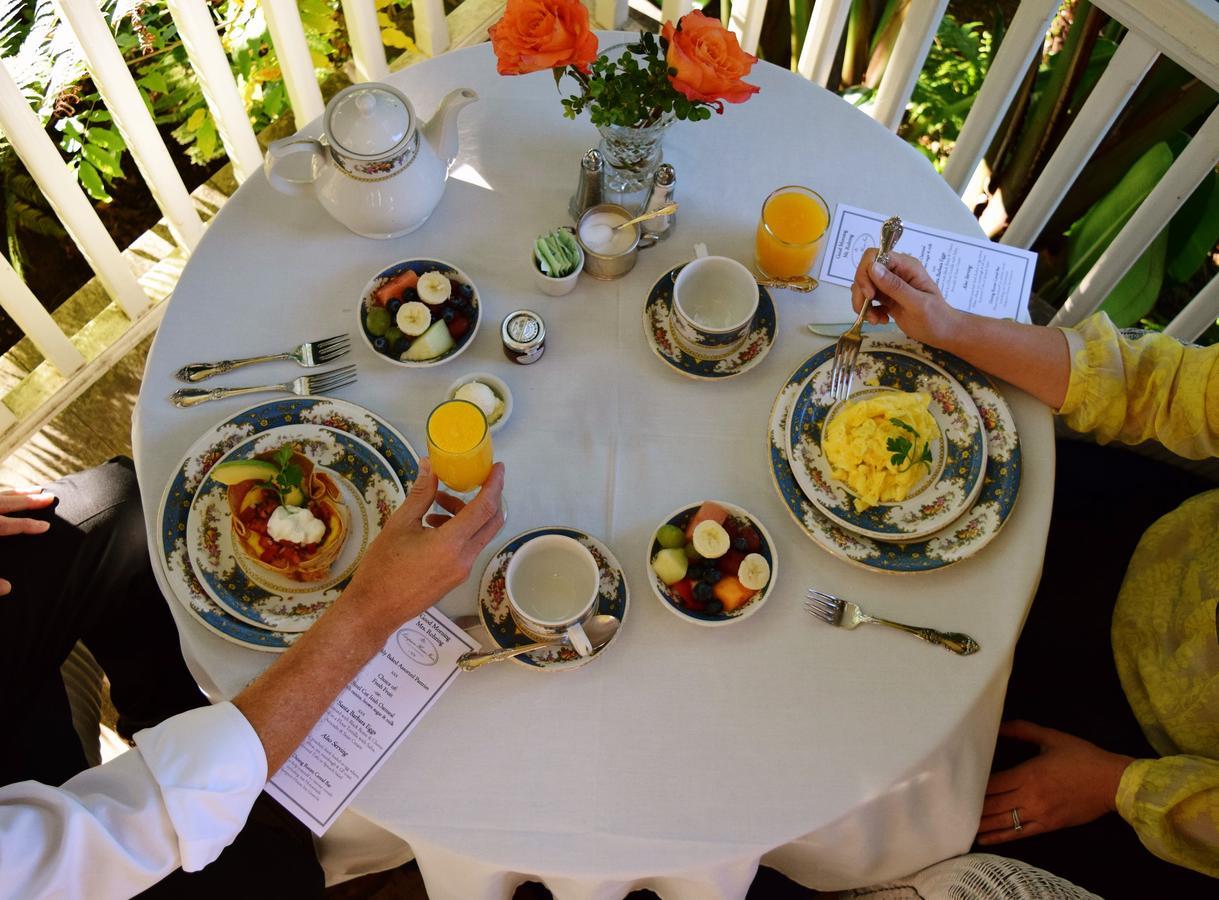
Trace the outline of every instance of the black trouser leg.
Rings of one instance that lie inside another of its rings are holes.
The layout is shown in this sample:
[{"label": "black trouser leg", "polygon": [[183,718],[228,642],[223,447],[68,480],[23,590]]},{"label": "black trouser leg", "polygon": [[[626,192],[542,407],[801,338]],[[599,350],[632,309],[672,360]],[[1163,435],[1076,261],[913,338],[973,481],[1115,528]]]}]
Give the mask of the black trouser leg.
[{"label": "black trouser leg", "polygon": [[[1142,758],[1158,756],[1146,740],[1123,694],[1114,661],[1110,633],[1113,609],[1129,559],[1147,527],[1190,497],[1216,486],[1196,476],[1122,449],[1068,441],[1059,442],[1054,505],[1042,580],[1017,647],[1004,710],[1004,719],[1022,718],[1084,738],[1105,749]],[[1059,875],[1108,899],[1212,896],[1218,887],[1213,879],[1158,859],[1141,845],[1134,830],[1114,813],[1091,823],[975,850],[1021,859]],[[1031,755],[1031,745],[1001,740],[996,751],[994,770],[1008,769]]]},{"label": "black trouser leg", "polygon": [[67,746],[59,739],[52,750],[46,728],[59,735],[73,734],[58,669],[78,639],[86,643],[110,678],[114,702],[121,715],[146,725],[206,702],[182,661],[176,627],[151,572],[135,476],[129,460],[116,460],[46,486],[58,501],[50,508],[15,515],[42,519],[52,524],[45,534],[0,537],[0,574],[12,583],[12,593],[0,599],[0,628],[5,648],[0,657],[0,678],[18,701],[9,737],[0,751],[0,775],[5,783],[30,778],[57,785],[84,767],[84,760],[74,736]]}]

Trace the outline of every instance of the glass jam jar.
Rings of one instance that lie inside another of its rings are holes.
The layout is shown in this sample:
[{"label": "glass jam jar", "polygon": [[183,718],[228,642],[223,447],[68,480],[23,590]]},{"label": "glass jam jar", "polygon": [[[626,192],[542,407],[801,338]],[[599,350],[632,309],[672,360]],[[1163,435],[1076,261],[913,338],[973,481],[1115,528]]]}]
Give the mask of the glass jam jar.
[{"label": "glass jam jar", "polygon": [[531,310],[522,309],[510,313],[504,318],[501,328],[501,334],[504,352],[508,359],[518,364],[527,365],[534,363],[543,355],[545,347],[545,326],[541,316]]}]

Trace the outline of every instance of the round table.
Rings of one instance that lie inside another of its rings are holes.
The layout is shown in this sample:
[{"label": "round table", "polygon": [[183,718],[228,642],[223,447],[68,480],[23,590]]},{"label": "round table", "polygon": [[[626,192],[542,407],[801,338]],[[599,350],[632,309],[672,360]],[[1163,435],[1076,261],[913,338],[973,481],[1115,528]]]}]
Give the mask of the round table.
[{"label": "round table", "polygon": [[[389,366],[356,338],[347,361],[359,365],[359,383],[337,393],[386,417],[422,449],[424,418],[449,383],[468,370],[493,371],[515,391],[515,413],[494,443],[506,466],[510,521],[493,548],[519,532],[542,525],[573,525],[604,540],[626,568],[632,603],[618,639],[596,663],[572,672],[543,673],[507,663],[460,677],[321,844],[331,878],[393,864],[414,849],[432,898],[504,898],[523,879],[543,880],[560,898],[611,898],[647,886],[670,898],[742,897],[760,860],[810,886],[831,890],[899,876],[968,849],[975,831],[1015,641],[1039,576],[1051,505],[1053,449],[1050,411],[1018,390],[1003,388],[1018,424],[1025,460],[1019,503],[1002,533],[980,555],[934,574],[898,576],[862,570],[831,558],[798,530],[771,484],[765,447],[768,413],[782,380],[825,343],[802,328],[810,319],[848,320],[847,289],[824,284],[812,296],[777,292],[779,331],[772,353],[751,372],[719,384],[687,380],[656,359],[645,341],[641,310],[650,285],[704,240],[712,251],[749,262],[759,203],[777,185],[806,183],[826,197],[966,234],[979,234],[975,220],[921,155],[838,97],[770,64],[754,67],[759,96],[703,123],[676,123],[666,139],[665,158],[676,166],[680,211],[674,236],[642,254],[634,271],[613,283],[584,278],[567,298],[544,298],[533,286],[528,257],[533,236],[565,222],[580,155],[598,139],[589,123],[564,120],[550,74],[499,78],[488,44],[443,55],[390,77],[425,115],[454,87],[472,86],[482,98],[462,115],[460,155],[440,206],[423,229],[400,239],[376,242],[350,234],[309,197],[281,196],[258,173],[244,184],[212,223],[181,277],[150,356],[134,428],[138,472],[153,545],[158,501],[180,457],[206,428],[250,404],[245,397],[183,411],[170,406],[174,370],[189,361],[264,353],[355,328],[358,293],[371,274],[400,258],[435,257],[459,264],[479,285],[487,317],[473,347],[451,364],[418,371]],[[677,620],[652,595],[645,571],[650,534],[668,511],[709,496],[735,503],[758,515],[775,539],[782,568],[767,605],[741,624],[710,630]],[[981,642],[981,653],[963,659],[884,628],[841,631],[815,621],[801,608],[804,590],[815,585],[882,615],[969,633]],[[276,658],[227,643],[198,625],[171,599],[188,663],[212,697],[230,697]],[[502,354],[496,325],[520,306],[538,310],[548,324],[547,354],[531,367],[513,366]],[[486,551],[471,580],[439,603],[448,615],[470,613]],[[230,384],[269,382],[300,373],[289,363],[223,379]]]}]

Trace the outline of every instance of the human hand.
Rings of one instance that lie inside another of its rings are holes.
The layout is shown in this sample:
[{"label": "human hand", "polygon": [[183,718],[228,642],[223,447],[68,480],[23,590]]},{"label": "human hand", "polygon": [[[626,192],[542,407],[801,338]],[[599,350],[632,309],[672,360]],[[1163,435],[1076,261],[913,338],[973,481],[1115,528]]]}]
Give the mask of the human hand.
[{"label": "human hand", "polygon": [[[369,610],[375,622],[389,630],[421,613],[467,579],[475,559],[504,524],[501,499],[505,467],[497,463],[476,497],[468,505],[446,494],[437,495],[438,482],[427,457],[420,461],[419,474],[403,505],[392,515],[365,554],[343,597]],[[436,500],[453,515],[430,514],[427,521],[436,527],[425,528],[422,520]]]},{"label": "human hand", "polygon": [[[999,731],[1000,735],[1039,745],[1039,755],[1013,768],[992,774],[988,782],[977,838],[979,845],[997,844],[1089,822],[1116,808],[1116,795],[1121,776],[1134,758],[1108,752],[1087,741],[1063,732],[1020,720],[1004,722]],[[1022,826],[1020,831],[1014,830],[1013,809],[1017,810]]]},{"label": "human hand", "polygon": [[[39,488],[32,488],[23,490],[9,490],[0,492],[0,537],[22,534],[36,535],[44,533],[50,529],[50,523],[44,520],[21,517],[12,517],[8,514],[47,507],[55,501],[55,496]],[[13,586],[6,579],[0,578],[0,597],[9,594]]]},{"label": "human hand", "polygon": [[876,324],[885,324],[891,317],[908,336],[935,346],[943,346],[956,328],[956,321],[962,314],[946,303],[938,286],[917,258],[903,253],[891,253],[889,268],[875,264],[876,248],[866,250],[858,267],[852,287],[852,305],[857,313],[865,302],[876,300],[880,303],[868,311],[867,320]]}]

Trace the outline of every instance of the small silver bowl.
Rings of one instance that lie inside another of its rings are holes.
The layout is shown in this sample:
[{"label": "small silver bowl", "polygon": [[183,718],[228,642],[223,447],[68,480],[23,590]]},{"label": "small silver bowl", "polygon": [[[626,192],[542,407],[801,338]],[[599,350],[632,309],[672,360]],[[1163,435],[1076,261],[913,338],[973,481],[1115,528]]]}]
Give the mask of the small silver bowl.
[{"label": "small silver bowl", "polygon": [[576,230],[576,239],[584,253],[584,271],[593,277],[602,280],[611,280],[621,277],[631,271],[636,264],[638,252],[654,245],[659,239],[653,234],[643,234],[638,223],[632,226],[634,239],[630,246],[620,254],[610,255],[593,250],[586,245],[580,235],[582,224],[594,213],[613,212],[623,215],[624,221],[635,215],[619,204],[604,203],[589,208],[582,215]]}]

